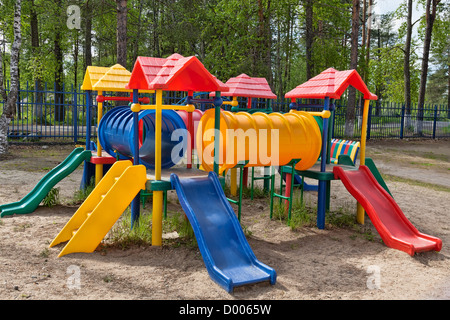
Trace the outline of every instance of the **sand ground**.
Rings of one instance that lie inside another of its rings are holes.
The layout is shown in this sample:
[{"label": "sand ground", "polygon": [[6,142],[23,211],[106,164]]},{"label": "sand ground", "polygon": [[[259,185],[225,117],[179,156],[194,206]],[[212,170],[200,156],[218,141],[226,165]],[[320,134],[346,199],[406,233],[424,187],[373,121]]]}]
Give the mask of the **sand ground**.
[{"label": "sand ground", "polygon": [[[48,249],[49,244],[75,212],[78,206],[69,204],[79,186],[82,173],[81,167],[58,184],[62,204],[51,208],[41,206],[32,214],[4,217],[0,221],[0,298],[6,300],[28,299],[33,300],[47,299],[52,300],[107,299],[142,300],[146,299],[303,300],[317,299],[332,300],[366,299],[385,300],[450,299],[450,222],[450,141],[446,140],[368,141],[368,156],[372,157],[383,175],[394,197],[406,216],[419,231],[441,238],[443,242],[442,251],[416,254],[414,258],[403,252],[389,248],[382,241],[367,216],[365,225],[354,228],[329,226],[322,231],[313,226],[290,229],[283,220],[269,219],[269,202],[267,198],[243,201],[242,222],[247,231],[248,241],[258,259],[276,270],[278,279],[275,285],[264,283],[237,288],[233,293],[227,293],[210,279],[198,248],[186,245],[154,247],[148,245],[136,246],[127,249],[109,248],[89,253],[76,253],[57,258],[64,244]],[[75,146],[44,146],[26,147],[12,146],[10,155],[0,160],[0,204],[17,201],[30,191],[39,180],[71,152]],[[332,181],[331,211],[353,210],[357,204],[340,181]],[[169,212],[182,211],[174,192],[170,192]],[[318,193],[308,192],[305,196],[306,204],[314,206]]]}]

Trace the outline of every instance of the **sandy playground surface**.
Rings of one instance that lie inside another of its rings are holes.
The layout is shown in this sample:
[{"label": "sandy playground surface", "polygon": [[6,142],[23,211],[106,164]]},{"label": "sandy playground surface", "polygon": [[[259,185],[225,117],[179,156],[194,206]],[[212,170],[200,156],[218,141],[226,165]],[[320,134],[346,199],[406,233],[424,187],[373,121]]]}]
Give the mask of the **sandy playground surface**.
[{"label": "sandy playground surface", "polygon": [[[269,220],[269,199],[245,199],[242,210],[242,223],[248,230],[248,241],[258,259],[276,270],[278,279],[275,285],[264,283],[237,288],[232,294],[226,292],[209,278],[198,247],[166,245],[162,247],[136,246],[124,250],[117,248],[100,249],[92,253],[77,253],[57,258],[64,244],[48,249],[49,244],[77,209],[78,205],[68,205],[79,185],[82,172],[81,167],[58,184],[63,204],[50,208],[40,206],[33,214],[4,217],[0,221],[0,298],[6,300],[26,299],[33,300],[123,299],[128,300],[153,299],[253,299],[257,300],[354,299],[450,299],[450,140],[368,141],[368,156],[372,157],[382,173],[387,175],[387,183],[397,202],[407,217],[419,231],[441,238],[443,242],[443,251],[422,253],[412,257],[405,253],[385,246],[368,218],[364,226],[342,228],[328,225],[324,231],[313,226],[290,229],[283,220]],[[39,179],[68,155],[75,146],[44,146],[24,147],[12,146],[10,155],[0,161],[0,204],[17,201],[32,189]],[[332,181],[331,209],[356,208],[356,202],[339,181]],[[170,194],[169,212],[183,212],[172,190]],[[304,196],[308,204],[315,205],[317,193],[309,192]]]}]

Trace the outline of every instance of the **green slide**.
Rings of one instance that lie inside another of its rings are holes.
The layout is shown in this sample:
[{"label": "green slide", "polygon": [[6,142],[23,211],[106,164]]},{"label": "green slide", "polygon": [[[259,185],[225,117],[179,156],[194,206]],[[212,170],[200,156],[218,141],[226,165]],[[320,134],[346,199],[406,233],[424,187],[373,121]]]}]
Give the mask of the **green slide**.
[{"label": "green slide", "polygon": [[0,205],[0,218],[6,215],[21,214],[25,214],[33,212],[39,205],[52,188],[60,181],[71,173],[84,161],[90,159],[92,154],[91,151],[86,151],[81,147],[75,148],[69,156],[57,166],[47,173],[27,195],[22,199],[20,201],[3,205]]},{"label": "green slide", "polygon": [[376,166],[374,162],[371,158],[366,158],[365,160],[365,164],[369,169],[376,179],[379,184],[392,196],[392,195],[384,180],[381,175]]}]

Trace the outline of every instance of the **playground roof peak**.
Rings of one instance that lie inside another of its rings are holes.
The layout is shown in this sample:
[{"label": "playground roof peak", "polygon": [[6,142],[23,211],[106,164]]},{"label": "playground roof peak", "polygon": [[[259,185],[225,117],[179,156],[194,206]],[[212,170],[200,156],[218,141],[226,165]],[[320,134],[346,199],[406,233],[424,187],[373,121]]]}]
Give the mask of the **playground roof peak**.
[{"label": "playground roof peak", "polygon": [[[276,99],[277,97],[272,91],[266,79],[259,77],[251,77],[244,73],[243,73],[238,76],[231,78],[225,83],[229,88],[230,90],[222,94],[224,96],[242,97],[253,98],[263,98]],[[214,92],[209,95],[214,95]]]},{"label": "playground roof peak", "polygon": [[130,89],[138,89],[153,90],[160,89],[170,91],[228,91],[228,87],[209,72],[199,60],[196,56],[184,57],[179,54],[175,53],[167,58],[163,58],[145,57],[139,56],[136,61],[129,81],[125,88]]},{"label": "playground roof peak", "polygon": [[357,71],[353,69],[344,71],[338,71],[333,68],[328,68],[318,75],[314,77],[285,94],[285,98],[301,98],[322,99],[326,97],[334,99],[339,99],[348,86],[350,85],[363,94],[365,99],[373,100],[377,100],[377,96],[369,91],[367,87]]},{"label": "playground roof peak", "polygon": [[131,75],[131,72],[127,70],[120,64],[116,64],[108,69],[106,73],[93,85],[93,90],[100,91],[110,91],[129,92],[130,90],[125,88],[125,87],[129,80]]},{"label": "playground roof peak", "polygon": [[[100,91],[107,92],[105,91],[116,92],[131,92],[132,90],[125,88],[129,81],[132,73],[119,64],[116,64],[111,67],[104,67],[88,66],[86,72],[81,89],[84,90],[92,90],[100,92]],[[148,90],[141,90],[141,92],[147,92],[151,93],[154,91]]]},{"label": "playground roof peak", "polygon": [[86,70],[83,82],[81,88],[83,90],[93,90],[93,87],[101,77],[103,77],[109,69],[109,67],[88,66]]}]

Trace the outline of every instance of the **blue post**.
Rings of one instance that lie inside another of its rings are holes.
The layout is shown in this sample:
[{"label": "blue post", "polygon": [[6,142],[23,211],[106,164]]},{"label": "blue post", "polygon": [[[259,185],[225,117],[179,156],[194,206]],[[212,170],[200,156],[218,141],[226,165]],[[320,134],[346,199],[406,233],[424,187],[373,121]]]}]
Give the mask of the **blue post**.
[{"label": "blue post", "polygon": [[404,131],[405,112],[405,106],[403,103],[401,111],[401,116],[400,133],[400,139],[403,139]]},{"label": "blue post", "polygon": [[91,150],[90,142],[91,138],[91,92],[92,91],[88,90],[86,92],[86,150]]},{"label": "blue post", "polygon": [[[86,139],[85,150],[91,150],[91,91],[87,89],[86,94]],[[94,169],[93,164],[85,160],[84,164],[82,181],[81,182],[80,189],[85,189],[90,183],[91,178],[94,176]]]},{"label": "blue post", "polygon": [[77,113],[77,95],[76,88],[74,92],[73,84],[72,83],[71,88],[73,95],[72,94],[73,101],[72,105],[73,105],[72,113],[73,123],[73,127],[74,143],[77,144],[78,131],[77,128],[78,127],[77,118],[78,114]]},{"label": "blue post", "polygon": [[[139,112],[133,112],[133,128],[134,133],[133,141],[134,139],[133,161],[133,165],[139,165]],[[131,204],[131,229],[133,229],[135,223],[137,223],[140,215],[140,192],[138,192],[136,196],[133,200]],[[138,98],[139,98],[139,94],[137,89],[133,89],[133,103],[139,103]]]},{"label": "blue post", "polygon": [[220,110],[223,103],[221,96],[219,91],[216,91],[215,97],[213,103],[215,110],[215,123],[214,144],[214,163],[213,167],[214,171],[218,176],[219,174],[219,164],[220,160],[219,157],[220,151],[219,153],[220,147]]},{"label": "blue post", "polygon": [[434,110],[433,128],[433,134],[432,138],[434,139],[436,138],[436,134],[437,118],[437,105],[435,105]]},{"label": "blue post", "polygon": [[[323,180],[319,180],[318,189],[318,201],[317,224],[318,229],[324,229],[325,225],[326,200],[327,190],[327,181]],[[323,121],[322,144],[322,149],[320,169],[321,173],[326,171],[327,151],[328,129],[328,125],[329,119],[324,117]],[[329,110],[329,97],[326,97],[324,103],[324,110]]]}]

